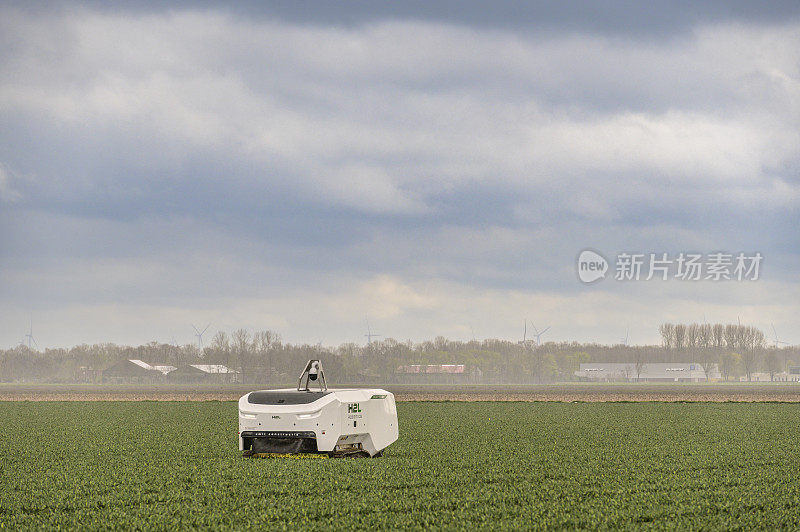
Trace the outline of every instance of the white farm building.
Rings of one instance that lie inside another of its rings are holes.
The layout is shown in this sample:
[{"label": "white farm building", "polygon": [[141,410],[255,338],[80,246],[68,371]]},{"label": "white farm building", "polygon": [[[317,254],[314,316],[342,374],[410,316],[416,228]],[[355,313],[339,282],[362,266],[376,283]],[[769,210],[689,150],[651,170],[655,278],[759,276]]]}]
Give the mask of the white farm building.
[{"label": "white farm building", "polygon": [[[635,363],[583,363],[575,373],[580,380],[597,381],[657,382],[703,382],[707,380],[703,367],[698,363],[647,363],[642,365],[637,373],[637,367]],[[721,375],[715,363],[709,370],[708,380],[712,381],[721,380]]]},{"label": "white farm building", "polygon": [[183,366],[172,371],[167,376],[168,380],[172,382],[193,383],[232,383],[237,381],[239,372],[223,365],[215,364],[191,364]]}]

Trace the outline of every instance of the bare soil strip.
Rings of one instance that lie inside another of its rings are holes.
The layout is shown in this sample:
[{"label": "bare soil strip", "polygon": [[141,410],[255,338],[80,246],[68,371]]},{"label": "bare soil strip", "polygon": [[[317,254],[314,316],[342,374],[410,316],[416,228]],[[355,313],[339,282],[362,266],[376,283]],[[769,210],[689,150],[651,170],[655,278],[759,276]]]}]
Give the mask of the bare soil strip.
[{"label": "bare soil strip", "polygon": [[[499,385],[434,386],[390,385],[383,386],[394,393],[397,401],[513,401],[536,402],[783,402],[800,403],[800,384],[759,384],[699,385]],[[157,386],[47,385],[25,385],[3,384],[0,388],[0,401],[236,401],[244,394],[260,387],[256,385],[208,386]]]},{"label": "bare soil strip", "polygon": [[642,394],[638,393],[619,393],[585,394],[580,393],[564,394],[515,394],[511,393],[503,394],[443,394],[427,393],[425,394],[403,394],[395,396],[398,401],[511,401],[534,402],[790,402],[795,403],[800,402],[800,394],[740,393],[716,394],[667,393]]}]

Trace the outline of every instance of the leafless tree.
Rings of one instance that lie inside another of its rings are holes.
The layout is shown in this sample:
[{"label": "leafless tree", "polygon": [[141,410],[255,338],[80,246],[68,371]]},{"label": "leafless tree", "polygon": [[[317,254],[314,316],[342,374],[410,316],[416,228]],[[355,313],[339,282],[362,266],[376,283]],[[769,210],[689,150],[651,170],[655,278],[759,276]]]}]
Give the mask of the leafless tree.
[{"label": "leafless tree", "polygon": [[658,328],[662,338],[662,344],[664,348],[669,349],[674,346],[674,325],[670,323],[664,323]]},{"label": "leafless tree", "polygon": [[729,324],[724,326],[724,335],[725,347],[729,350],[733,350],[737,349],[737,337],[738,339],[737,325]]},{"label": "leafless tree", "polygon": [[724,344],[725,334],[725,329],[724,325],[720,324],[714,324],[712,327],[713,345],[717,348],[722,348]]},{"label": "leafless tree", "polygon": [[745,350],[740,354],[742,367],[747,377],[748,382],[752,381],[751,380],[752,374],[756,371],[757,367],[757,361],[755,351],[747,349],[749,350]]},{"label": "leafless tree", "polygon": [[247,382],[253,362],[249,331],[240,328],[232,333],[232,345],[235,358],[238,363],[241,373],[242,382]]},{"label": "leafless tree", "polygon": [[710,374],[717,365],[715,358],[710,350],[704,350],[703,353],[708,353],[708,355],[704,356],[700,364],[704,371],[705,379],[708,383]]},{"label": "leafless tree", "polygon": [[635,348],[634,353],[634,368],[636,376],[636,381],[639,382],[642,374],[646,366],[645,361],[645,356],[643,350],[639,348]]},{"label": "leafless tree", "polygon": [[746,328],[747,347],[752,350],[756,350],[763,349],[765,345],[766,338],[763,332],[755,327],[750,326]]},{"label": "leafless tree", "polygon": [[692,323],[686,327],[686,346],[690,361],[693,363],[696,361],[697,355],[701,342],[701,328],[702,326],[696,323]]},{"label": "leafless tree", "polygon": [[270,382],[273,370],[273,356],[275,352],[281,345],[281,336],[275,332],[268,330],[264,330],[254,333],[253,342],[253,349],[259,361],[259,364],[263,366],[266,382]]},{"label": "leafless tree", "polygon": [[703,349],[707,349],[713,346],[713,337],[712,326],[709,324],[703,324],[699,326],[699,341],[698,346]]},{"label": "leafless tree", "polygon": [[752,374],[757,370],[758,364],[757,352],[764,348],[765,336],[761,330],[751,326],[739,326],[737,332],[742,352],[742,364],[750,382]]},{"label": "leafless tree", "polygon": [[765,367],[766,371],[770,374],[770,380],[774,381],[775,374],[781,371],[780,365],[781,366],[777,353],[772,349],[765,358]]},{"label": "leafless tree", "polygon": [[735,344],[738,349],[750,349],[751,333],[750,329],[748,327],[744,327],[740,325],[735,325]]},{"label": "leafless tree", "polygon": [[680,324],[676,324],[674,327],[674,344],[675,348],[679,350],[684,348],[686,344],[686,325]]},{"label": "leafless tree", "polygon": [[217,362],[230,367],[231,357],[231,350],[228,335],[223,331],[218,331],[212,339],[211,348],[213,355]]},{"label": "leafless tree", "polygon": [[686,345],[689,349],[693,349],[699,347],[700,341],[700,325],[696,323],[692,323],[686,327]]}]

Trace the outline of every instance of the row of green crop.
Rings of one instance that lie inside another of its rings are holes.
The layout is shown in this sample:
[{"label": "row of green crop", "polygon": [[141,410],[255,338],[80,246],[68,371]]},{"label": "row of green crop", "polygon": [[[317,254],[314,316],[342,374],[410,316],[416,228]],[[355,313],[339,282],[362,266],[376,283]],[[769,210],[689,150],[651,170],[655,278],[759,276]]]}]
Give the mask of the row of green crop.
[{"label": "row of green crop", "polygon": [[786,404],[688,404],[400,403],[401,438],[379,459],[282,460],[244,460],[237,451],[235,403],[91,403],[0,403],[0,526],[8,529],[77,528],[289,528],[579,528],[656,526],[660,528],[800,527],[800,484],[796,472],[800,447],[799,406]]}]

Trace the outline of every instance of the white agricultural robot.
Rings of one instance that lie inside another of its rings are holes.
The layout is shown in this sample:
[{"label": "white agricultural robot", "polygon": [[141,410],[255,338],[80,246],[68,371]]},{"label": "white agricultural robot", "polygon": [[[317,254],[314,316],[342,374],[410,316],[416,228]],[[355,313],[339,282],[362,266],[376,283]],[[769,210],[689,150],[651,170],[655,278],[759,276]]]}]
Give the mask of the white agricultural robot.
[{"label": "white agricultural robot", "polygon": [[[320,360],[309,360],[300,376],[297,389],[286,389],[255,391],[241,397],[239,401],[239,445],[244,457],[274,454],[323,454],[333,457],[379,457],[384,449],[398,439],[398,424],[394,395],[383,389],[328,389]],[[311,390],[311,383],[316,383],[319,389]]]}]

